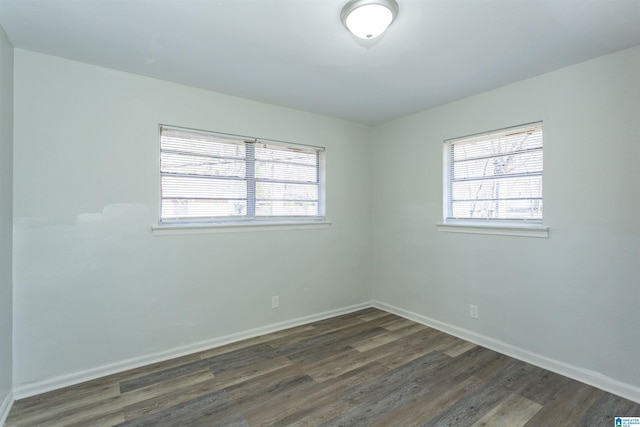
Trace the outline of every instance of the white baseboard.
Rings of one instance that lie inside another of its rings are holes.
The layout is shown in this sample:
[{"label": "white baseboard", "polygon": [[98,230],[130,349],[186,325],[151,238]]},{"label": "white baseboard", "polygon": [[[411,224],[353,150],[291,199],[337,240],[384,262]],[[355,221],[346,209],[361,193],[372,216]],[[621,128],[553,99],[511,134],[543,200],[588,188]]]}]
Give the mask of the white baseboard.
[{"label": "white baseboard", "polygon": [[528,351],[498,340],[388,304],[376,300],[273,324],[237,333],[215,338],[168,350],[109,364],[86,370],[33,383],[14,385],[14,391],[5,398],[0,407],[0,427],[3,425],[14,400],[28,397],[124,371],[194,353],[218,347],[235,342],[348,313],[371,307],[375,307],[474,343],[506,355],[557,373],[634,401],[640,404],[640,387],[618,381],[597,372],[587,370]]},{"label": "white baseboard", "polygon": [[147,355],[113,363],[33,383],[14,385],[13,395],[16,400],[36,395],[113,374],[151,364],[218,347],[235,342],[333,317],[372,307],[371,301],[358,304],[273,324],[245,331],[211,339]]},{"label": "white baseboard", "polygon": [[640,387],[618,381],[600,373],[584,369],[537,354],[495,339],[449,324],[375,300],[372,303],[373,307],[386,311],[433,328],[473,343],[517,359],[573,379],[590,385],[633,401],[640,404]]},{"label": "white baseboard", "polygon": [[12,391],[9,392],[5,397],[0,405],[0,427],[4,426],[5,423],[14,401],[14,396]]}]

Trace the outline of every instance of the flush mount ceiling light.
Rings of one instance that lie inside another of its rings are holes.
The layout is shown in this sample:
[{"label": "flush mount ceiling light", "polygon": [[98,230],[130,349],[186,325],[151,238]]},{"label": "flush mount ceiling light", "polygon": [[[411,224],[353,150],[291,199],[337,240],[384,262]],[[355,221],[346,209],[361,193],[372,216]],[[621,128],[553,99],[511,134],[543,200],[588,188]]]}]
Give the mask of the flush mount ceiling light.
[{"label": "flush mount ceiling light", "polygon": [[398,3],[394,0],[350,0],[343,8],[341,14],[341,19],[346,28],[350,31],[357,37],[364,39],[372,39],[382,34],[394,20],[398,12]]}]

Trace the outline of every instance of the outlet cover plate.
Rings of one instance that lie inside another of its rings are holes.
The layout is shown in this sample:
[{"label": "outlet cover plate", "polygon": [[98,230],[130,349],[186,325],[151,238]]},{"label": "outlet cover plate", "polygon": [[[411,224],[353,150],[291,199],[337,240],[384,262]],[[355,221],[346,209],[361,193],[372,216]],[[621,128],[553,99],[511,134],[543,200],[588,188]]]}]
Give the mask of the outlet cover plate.
[{"label": "outlet cover plate", "polygon": [[473,319],[477,319],[479,318],[478,307],[479,306],[471,304],[470,306],[469,304],[469,316]]}]

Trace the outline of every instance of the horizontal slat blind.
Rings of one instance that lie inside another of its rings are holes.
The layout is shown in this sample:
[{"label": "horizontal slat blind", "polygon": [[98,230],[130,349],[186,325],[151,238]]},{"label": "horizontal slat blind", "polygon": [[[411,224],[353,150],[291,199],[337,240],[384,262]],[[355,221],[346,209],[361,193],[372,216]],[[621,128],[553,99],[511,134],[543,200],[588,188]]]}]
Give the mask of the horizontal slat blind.
[{"label": "horizontal slat blind", "polygon": [[447,141],[448,159],[448,192],[447,203],[448,219],[521,220],[541,222],[543,212],[543,132],[541,122],[523,126],[471,137]]},{"label": "horizontal slat blind", "polygon": [[317,216],[319,209],[319,153],[312,149],[285,147],[271,144],[257,143],[255,149],[256,167],[255,171],[256,185],[256,216]]},{"label": "horizontal slat blind", "polygon": [[305,217],[320,216],[319,148],[257,141],[253,139],[162,126],[160,138],[161,210],[161,222],[201,222],[209,220],[229,220],[250,219],[258,217]]}]

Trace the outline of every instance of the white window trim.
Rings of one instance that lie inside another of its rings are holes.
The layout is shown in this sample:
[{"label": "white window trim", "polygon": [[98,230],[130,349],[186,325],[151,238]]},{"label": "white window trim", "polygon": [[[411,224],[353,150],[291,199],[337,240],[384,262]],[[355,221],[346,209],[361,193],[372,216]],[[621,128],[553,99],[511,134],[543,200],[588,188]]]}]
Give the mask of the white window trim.
[{"label": "white window trim", "polygon": [[[319,170],[319,181],[318,185],[319,193],[319,215],[311,217],[306,216],[300,217],[263,217],[213,220],[204,222],[177,221],[161,221],[161,202],[158,206],[158,215],[156,223],[151,226],[152,235],[156,236],[179,235],[208,234],[235,232],[262,231],[289,230],[320,229],[329,228],[333,223],[326,218],[326,171],[325,148],[321,147],[276,140],[272,140],[201,130],[163,124],[159,124],[158,129],[158,143],[159,145],[162,127],[209,134],[214,134],[226,137],[244,139],[254,139],[269,143],[275,143],[279,145],[295,147],[306,147],[318,150],[320,155]],[[158,180],[158,193],[161,198],[161,185]],[[160,168],[160,161],[158,157],[158,168]]]},{"label": "white window trim", "polygon": [[236,232],[269,231],[302,230],[315,229],[325,229],[330,227],[332,223],[326,220],[305,220],[303,221],[266,221],[258,222],[254,221],[238,222],[210,223],[194,224],[195,223],[183,224],[177,224],[152,226],[152,235],[157,236],[179,235],[210,234]]},{"label": "white window trim", "polygon": [[489,224],[485,222],[481,223],[457,222],[453,222],[449,220],[445,223],[440,223],[436,225],[438,231],[445,232],[469,234],[495,235],[506,236],[530,237],[537,238],[549,238],[549,228],[540,224],[530,224],[508,225],[504,223]]},{"label": "white window trim", "polygon": [[443,221],[436,224],[437,231],[445,232],[471,234],[511,236],[542,238],[549,238],[549,227],[544,225],[542,220],[528,220],[524,219],[506,220],[480,219],[459,219],[448,217],[449,177],[449,160],[448,147],[451,142],[477,136],[489,134],[510,129],[516,129],[532,125],[543,124],[542,120],[529,123],[457,138],[445,140],[443,160]]}]

